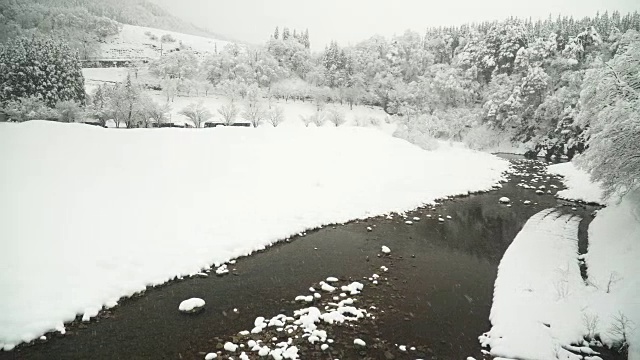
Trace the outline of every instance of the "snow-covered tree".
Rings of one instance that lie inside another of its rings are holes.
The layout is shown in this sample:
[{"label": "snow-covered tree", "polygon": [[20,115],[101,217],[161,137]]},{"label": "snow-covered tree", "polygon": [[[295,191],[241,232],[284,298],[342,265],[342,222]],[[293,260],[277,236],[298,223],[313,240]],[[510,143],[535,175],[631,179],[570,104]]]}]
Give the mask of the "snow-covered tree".
[{"label": "snow-covered tree", "polygon": [[74,122],[80,122],[84,120],[85,112],[79,103],[72,101],[66,100],[68,101],[61,101],[56,104],[55,108],[58,114],[58,121],[71,123]]},{"label": "snow-covered tree", "polygon": [[258,127],[260,123],[265,119],[266,113],[263,105],[259,102],[253,102],[255,103],[248,102],[242,115],[244,119],[245,119],[251,123],[253,127]]},{"label": "snow-covered tree", "polygon": [[267,112],[266,116],[269,123],[270,124],[274,127],[276,127],[281,124],[284,120],[284,111],[283,107],[279,106],[275,106],[272,110]]},{"label": "snow-covered tree", "polygon": [[168,119],[171,108],[169,104],[165,103],[161,105],[154,101],[151,101],[146,103],[145,111],[149,119],[153,120],[158,128]]},{"label": "snow-covered tree", "polygon": [[585,77],[583,89],[580,98],[581,111],[579,115],[579,123],[588,128],[586,133],[589,148],[579,159],[579,163],[590,172],[593,179],[602,182],[607,196],[622,195],[640,186],[640,124],[640,33],[631,31],[624,35],[634,39],[625,46],[619,49],[614,58],[608,62],[588,71]]},{"label": "snow-covered tree", "polygon": [[312,123],[316,125],[317,126],[322,126],[324,123],[326,118],[325,114],[326,115],[324,111],[316,111],[311,114],[307,116],[301,115],[300,114],[300,118],[305,126],[307,127]]},{"label": "snow-covered tree", "polygon": [[217,109],[218,112],[223,118],[225,125],[230,125],[234,124],[238,115],[240,110],[234,101],[230,101],[228,104],[224,105]]},{"label": "snow-covered tree", "polygon": [[166,102],[173,102],[178,91],[179,85],[179,80],[177,79],[165,79],[161,81],[162,92],[163,94],[166,98]]},{"label": "snow-covered tree", "polygon": [[206,122],[208,120],[213,116],[209,110],[205,107],[202,101],[195,103],[191,103],[181,110],[179,113],[189,118],[194,124],[196,128],[200,128],[202,123]]},{"label": "snow-covered tree", "polygon": [[144,100],[145,94],[143,94],[139,85],[132,82],[129,74],[125,81],[117,84],[113,87],[107,88],[106,97],[107,101],[104,110],[105,117],[109,119],[113,119],[118,128],[123,122],[127,128],[132,127],[135,122],[139,121],[141,116],[145,113]]},{"label": "snow-covered tree", "polygon": [[336,108],[332,108],[327,111],[327,119],[337,127],[344,124],[346,120],[344,112],[341,111]]},{"label": "snow-covered tree", "polygon": [[26,97],[37,97],[41,99],[51,108],[60,101],[76,101],[84,105],[85,99],[84,80],[78,55],[74,52],[63,42],[57,40],[33,37],[17,39],[0,48],[0,98],[0,106],[8,101]]},{"label": "snow-covered tree", "polygon": [[199,62],[197,56],[191,51],[176,51],[150,62],[149,69],[152,74],[162,79],[192,79],[198,72],[198,68]]},{"label": "snow-covered tree", "polygon": [[31,120],[57,120],[58,116],[57,112],[53,109],[47,106],[47,105],[44,101],[37,97],[32,96],[32,97],[19,98],[19,99],[7,101],[4,106],[4,110],[12,121],[21,122]]}]

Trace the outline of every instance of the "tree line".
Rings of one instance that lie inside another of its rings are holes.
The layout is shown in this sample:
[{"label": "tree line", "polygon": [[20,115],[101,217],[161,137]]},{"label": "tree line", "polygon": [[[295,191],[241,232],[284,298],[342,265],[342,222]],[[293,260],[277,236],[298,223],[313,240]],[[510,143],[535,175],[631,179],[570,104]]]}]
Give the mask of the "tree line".
[{"label": "tree line", "polygon": [[[330,116],[324,109],[324,103],[333,102],[378,106],[399,119],[398,135],[416,143],[428,144],[428,139],[435,137],[462,140],[476,148],[490,148],[502,141],[522,143],[532,149],[544,146],[561,154],[590,147],[601,149],[582,159],[593,170],[605,154],[618,154],[624,162],[609,161],[606,165],[624,169],[612,182],[629,189],[637,180],[637,166],[624,164],[637,164],[637,146],[632,139],[638,139],[638,74],[640,70],[638,52],[640,17],[638,13],[622,15],[616,12],[578,20],[566,16],[535,22],[513,18],[502,21],[428,29],[423,35],[410,31],[390,39],[376,36],[349,47],[341,47],[333,41],[320,53],[312,54],[306,44],[308,32],[285,36],[276,31],[264,46],[251,47],[232,44],[204,56],[187,50],[171,52],[150,63],[149,68],[169,102],[179,93],[221,91],[232,99],[271,99],[313,101],[317,106],[317,118]],[[27,93],[16,87],[5,87],[11,96],[0,100],[6,102]],[[239,114],[240,110],[232,103],[219,114]],[[25,73],[12,70],[7,73],[19,84]],[[55,106],[46,95],[38,93],[39,98],[50,107]],[[243,113],[251,119],[251,100]],[[135,118],[135,111],[128,111],[125,119]],[[95,106],[95,93],[87,104]],[[620,143],[611,140],[612,134],[617,134]],[[16,61],[9,59],[4,66],[10,66]],[[78,94],[79,104],[85,100]],[[305,121],[314,121],[310,115]]]}]

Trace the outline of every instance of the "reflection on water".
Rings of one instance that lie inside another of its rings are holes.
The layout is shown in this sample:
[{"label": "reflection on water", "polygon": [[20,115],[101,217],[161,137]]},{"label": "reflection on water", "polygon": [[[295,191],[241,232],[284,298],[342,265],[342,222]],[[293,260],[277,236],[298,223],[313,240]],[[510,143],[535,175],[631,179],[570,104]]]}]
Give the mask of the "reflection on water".
[{"label": "reflection on water", "polygon": [[[379,308],[377,321],[360,329],[340,328],[335,332],[344,334],[343,340],[336,338],[336,347],[344,346],[344,358],[360,357],[353,349],[352,342],[355,335],[373,341],[378,337],[389,343],[416,346],[419,350],[411,355],[442,359],[474,357],[482,359],[477,337],[490,328],[489,318],[494,282],[500,258],[529,217],[543,209],[558,205],[551,194],[538,195],[532,190],[516,185],[523,181],[530,181],[532,177],[515,176],[496,191],[448,200],[432,208],[419,209],[406,215],[422,219],[408,226],[399,215],[390,220],[381,217],[313,231],[306,236],[238,261],[231,276],[190,279],[173,283],[158,289],[151,289],[142,297],[125,301],[106,318],[86,326],[72,325],[67,336],[53,339],[44,344],[21,348],[11,353],[0,353],[0,359],[202,358],[202,352],[214,350],[217,343],[251,327],[256,316],[272,316],[295,308],[290,302],[298,295],[308,293],[308,287],[329,276],[358,279],[380,271],[380,265],[389,266],[388,285],[366,287],[361,300]],[[193,296],[202,297],[207,303],[206,310],[197,317],[185,317],[178,313],[177,306],[182,300]],[[392,248],[391,257],[377,257],[382,244]],[[543,175],[538,184],[561,185],[556,179]],[[528,167],[532,172],[540,163],[518,161],[520,170]],[[502,195],[511,198],[511,208],[498,202]],[[452,217],[443,223],[437,222],[438,215]],[[366,232],[366,226],[372,226],[374,231]],[[530,200],[532,205],[524,205],[523,200]]]}]

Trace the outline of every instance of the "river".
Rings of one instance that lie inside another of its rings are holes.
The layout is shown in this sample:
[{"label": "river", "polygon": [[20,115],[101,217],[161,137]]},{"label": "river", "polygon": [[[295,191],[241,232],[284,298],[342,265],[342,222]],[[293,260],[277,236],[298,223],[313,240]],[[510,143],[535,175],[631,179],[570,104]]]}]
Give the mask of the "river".
[{"label": "river", "polygon": [[[489,315],[498,264],[504,252],[530,216],[546,208],[558,207],[583,217],[582,229],[586,229],[592,218],[593,207],[559,201],[551,193],[540,194],[518,185],[522,183],[545,185],[546,189],[563,188],[559,179],[545,174],[543,162],[511,159],[519,175],[513,175],[498,190],[443,200],[434,207],[429,206],[390,218],[383,216],[317,229],[248,257],[237,259],[229,275],[190,278],[149,289],[142,295],[123,300],[116,308],[102,312],[98,318],[87,324],[77,321],[67,327],[67,335],[50,335],[47,341],[19,347],[10,352],[0,352],[1,359],[203,359],[206,353],[219,349],[225,341],[238,340],[238,331],[251,329],[256,316],[272,317],[280,313],[289,314],[303,306],[293,301],[296,296],[309,294],[309,287],[330,276],[367,283],[357,302],[366,305],[375,316],[361,321],[354,325],[333,326],[329,332],[335,341],[329,350],[321,350],[319,345],[308,345],[301,349],[301,358],[378,359],[465,359],[469,356],[483,359],[477,336],[490,329]],[[195,296],[204,298],[207,303],[205,311],[196,315],[183,315],[176,310],[182,300]],[[367,348],[355,348],[352,340],[357,337],[367,341]],[[366,281],[374,272],[381,276],[379,285],[372,285]],[[586,249],[586,231],[581,231],[581,251]],[[392,249],[388,257],[379,252],[383,244]],[[511,198],[511,207],[498,202],[504,196]],[[380,266],[387,266],[389,272],[381,272]],[[407,345],[404,352],[397,345]]]}]

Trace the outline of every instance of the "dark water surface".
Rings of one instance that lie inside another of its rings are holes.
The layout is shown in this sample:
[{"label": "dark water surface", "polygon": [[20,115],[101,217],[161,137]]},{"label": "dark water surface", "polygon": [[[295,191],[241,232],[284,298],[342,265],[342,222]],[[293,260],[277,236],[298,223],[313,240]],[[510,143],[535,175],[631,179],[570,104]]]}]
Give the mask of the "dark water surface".
[{"label": "dark water surface", "polygon": [[[67,326],[67,335],[51,335],[48,341],[20,347],[10,352],[0,352],[1,359],[199,359],[243,330],[251,330],[256,316],[272,317],[280,313],[290,314],[302,306],[291,302],[298,295],[307,295],[309,287],[329,276],[358,280],[380,272],[380,265],[388,266],[387,280],[376,286],[367,284],[359,301],[377,307],[376,320],[369,319],[354,327],[337,325],[331,331],[336,342],[328,353],[312,345],[301,353],[301,358],[380,359],[464,359],[468,356],[482,358],[477,336],[490,329],[489,315],[497,267],[502,255],[529,217],[545,208],[561,206],[551,194],[538,195],[532,190],[516,186],[523,178],[514,175],[502,188],[486,193],[446,200],[432,209],[428,207],[405,214],[410,219],[416,216],[422,219],[409,226],[397,213],[390,219],[380,217],[317,230],[249,257],[238,259],[231,274],[221,277],[191,278],[150,289],[142,296],[123,300],[118,307],[102,313],[98,319],[86,324],[78,322]],[[177,312],[178,303],[189,297],[201,297],[208,303],[204,312],[189,316]],[[561,207],[584,217],[583,227],[590,223],[592,207],[572,205]],[[535,171],[543,168],[538,162],[518,162],[520,167]],[[363,338],[369,346],[366,350],[353,349],[354,337]],[[558,179],[544,177],[538,184],[562,186]],[[391,256],[378,257],[382,244],[392,248]],[[415,351],[401,352],[394,344],[417,347]],[[512,207],[498,203],[501,196],[510,197]],[[438,222],[437,216],[452,216],[443,223]],[[532,205],[524,205],[523,200],[530,200]]]}]

